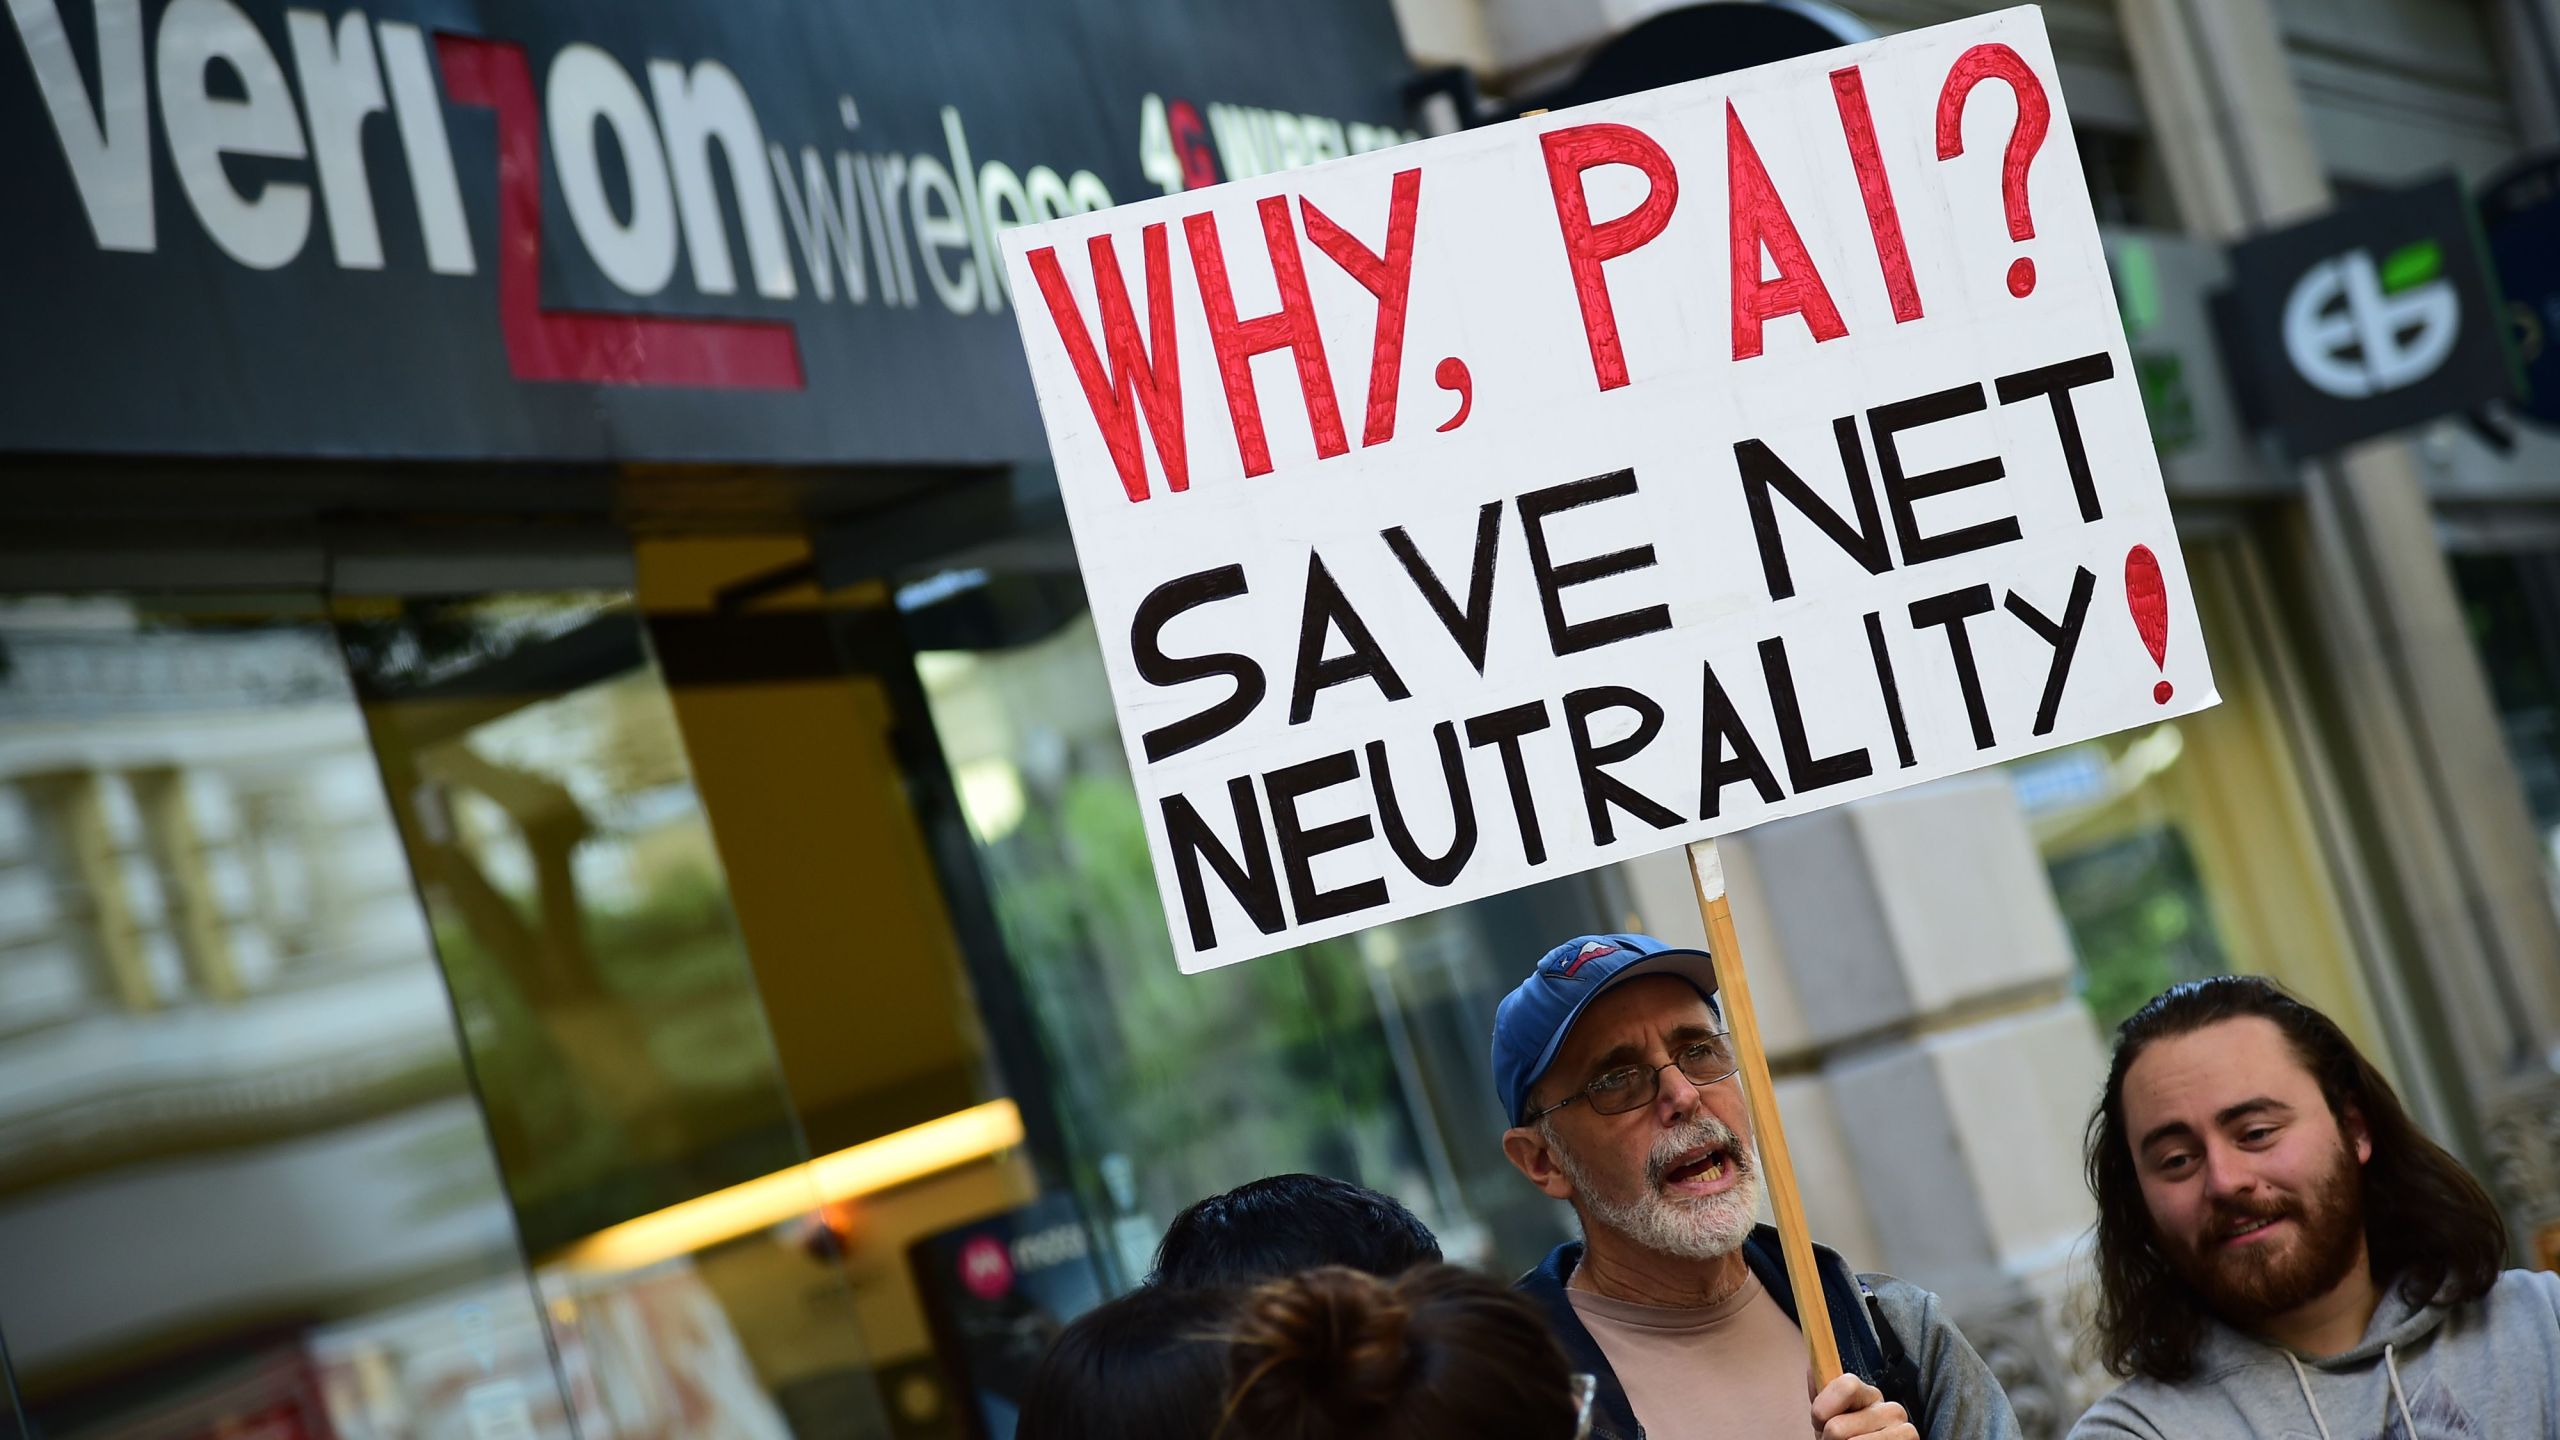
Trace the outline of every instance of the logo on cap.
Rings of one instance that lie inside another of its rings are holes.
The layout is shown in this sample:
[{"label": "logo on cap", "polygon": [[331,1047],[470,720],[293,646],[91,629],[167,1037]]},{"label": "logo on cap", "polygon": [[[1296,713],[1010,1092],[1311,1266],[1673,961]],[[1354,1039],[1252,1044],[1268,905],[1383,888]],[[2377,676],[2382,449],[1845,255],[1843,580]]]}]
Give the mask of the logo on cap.
[{"label": "logo on cap", "polygon": [[1621,947],[1607,941],[1593,940],[1582,945],[1572,960],[1561,968],[1559,973],[1566,978],[1577,978],[1577,972],[1589,962],[1618,952]]}]

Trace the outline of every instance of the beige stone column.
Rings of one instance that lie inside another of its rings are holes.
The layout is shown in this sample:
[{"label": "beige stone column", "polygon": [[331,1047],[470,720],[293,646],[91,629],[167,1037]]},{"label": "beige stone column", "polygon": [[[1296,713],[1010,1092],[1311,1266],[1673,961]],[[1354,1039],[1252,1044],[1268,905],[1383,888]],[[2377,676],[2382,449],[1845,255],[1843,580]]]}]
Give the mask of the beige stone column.
[{"label": "beige stone column", "polygon": [[141,931],[125,884],[122,864],[107,816],[97,773],[78,770],[26,776],[19,780],[50,839],[38,851],[52,856],[64,916],[81,924],[93,975],[100,988],[126,1011],[158,1009],[160,1002],[143,949]]},{"label": "beige stone column", "polygon": [[140,811],[148,847],[157,869],[169,913],[168,918],[198,992],[218,1002],[235,1002],[247,994],[232,951],[228,924],[214,891],[205,847],[187,794],[184,772],[174,767],[155,767],[128,771],[125,778]]}]

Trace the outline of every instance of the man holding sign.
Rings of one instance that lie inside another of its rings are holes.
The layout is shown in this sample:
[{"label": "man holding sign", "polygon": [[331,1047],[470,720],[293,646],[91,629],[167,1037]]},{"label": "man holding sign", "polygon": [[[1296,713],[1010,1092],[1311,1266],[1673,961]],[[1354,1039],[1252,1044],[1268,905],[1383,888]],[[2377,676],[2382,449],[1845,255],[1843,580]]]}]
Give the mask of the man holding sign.
[{"label": "man holding sign", "polygon": [[[1664,1078],[1653,1107],[1738,1167],[1758,1144],[1795,1291],[1818,1282],[1772,1101],[1712,836],[2202,709],[2217,698],[2041,17],[2025,7],[1711,79],[1007,233],[1006,266],[1180,967],[1196,972],[1687,843],[1735,1058],[1752,1082],[1748,1124],[1706,1103],[1732,1082]],[[1652,996],[1690,1005],[1667,982],[1625,992],[1648,1007],[1610,1019],[1656,1074],[1693,1076]],[[1595,1244],[1694,1296],[1732,1261],[1603,1246],[1609,1212],[1591,1203]],[[1584,1199],[1626,1196],[1646,1160],[1596,1133]],[[1830,1423],[1890,1425],[1869,1389],[1824,1389]],[[1807,1306],[1801,1329],[1824,1380],[1840,1373],[1827,1305]],[[1581,1126],[1627,1119],[1542,1092],[1567,1155]]]},{"label": "man holding sign", "polygon": [[1799,1310],[1774,1231],[1754,1227],[1761,1182],[1749,1112],[1737,1087],[1739,1063],[1714,1002],[1716,977],[1708,955],[1637,935],[1584,936],[1554,948],[1500,1006],[1493,1038],[1495,1084],[1513,1127],[1502,1137],[1508,1159],[1544,1193],[1573,1205],[1586,1241],[1561,1246],[1519,1286],[1542,1306],[1573,1364],[1598,1378],[1594,1434],[1655,1440],[1757,1440],[1809,1430],[1829,1440],[1869,1435],[1880,1440],[2005,1440],[2020,1433],[2000,1385],[1927,1292],[1885,1276],[1852,1277],[1837,1255],[1821,1250],[1822,1306],[1829,1312],[1848,1372],[1808,1385]]}]

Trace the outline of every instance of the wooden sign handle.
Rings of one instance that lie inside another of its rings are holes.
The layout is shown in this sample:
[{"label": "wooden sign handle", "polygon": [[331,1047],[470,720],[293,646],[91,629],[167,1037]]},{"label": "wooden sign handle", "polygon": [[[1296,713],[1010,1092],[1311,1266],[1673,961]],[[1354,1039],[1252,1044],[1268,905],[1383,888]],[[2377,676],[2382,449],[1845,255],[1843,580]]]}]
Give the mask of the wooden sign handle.
[{"label": "wooden sign handle", "polygon": [[1803,1334],[1806,1339],[1818,1387],[1844,1372],[1808,1232],[1729,904],[1717,842],[1708,838],[1687,846],[1690,869],[1718,983],[1719,1003],[1741,1066],[1759,1155]]}]

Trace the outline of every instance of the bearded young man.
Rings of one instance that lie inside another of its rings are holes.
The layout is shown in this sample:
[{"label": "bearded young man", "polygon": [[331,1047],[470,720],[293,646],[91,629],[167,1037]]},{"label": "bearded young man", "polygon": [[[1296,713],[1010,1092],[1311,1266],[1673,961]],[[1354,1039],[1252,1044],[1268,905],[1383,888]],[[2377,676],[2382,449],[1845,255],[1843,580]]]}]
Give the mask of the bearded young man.
[{"label": "bearded young man", "polygon": [[2096,1342],[2106,1365],[2127,1382],[2090,1410],[2072,1432],[2073,1440],[2183,1440],[2192,1436],[2250,1435],[2402,1440],[2560,1440],[2560,1276],[2507,1269],[2507,1227],[2487,1192],[2450,1154],[2419,1132],[2387,1082],[2331,1020],[2261,978],[2225,977],[2174,986],[2123,1023],[2103,1100],[2088,1129],[2087,1172],[2098,1205]]},{"label": "bearded young man", "polygon": [[1837,1254],[1817,1246],[1826,1306],[1849,1374],[1813,1377],[1775,1230],[1755,1225],[1761,1182],[1735,1059],[1714,1003],[1715,979],[1708,955],[1635,934],[1571,939],[1548,953],[1499,1007],[1491,1046],[1497,1091],[1512,1126],[1502,1137],[1507,1158],[1541,1191],[1574,1207],[1586,1240],[1561,1246],[1517,1285],[1542,1307],[1574,1367],[1596,1378],[1592,1434],[1598,1440],[1756,1440],[1818,1433],[1825,1440],[2012,1440],[2020,1431],[1996,1380],[1926,1291],[1883,1276],[1853,1276]]}]

